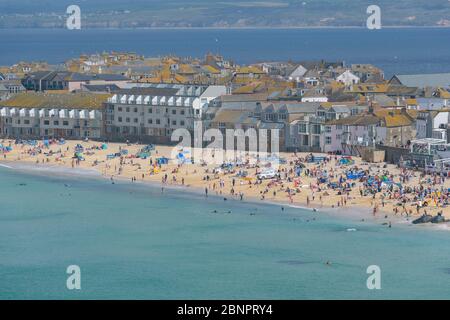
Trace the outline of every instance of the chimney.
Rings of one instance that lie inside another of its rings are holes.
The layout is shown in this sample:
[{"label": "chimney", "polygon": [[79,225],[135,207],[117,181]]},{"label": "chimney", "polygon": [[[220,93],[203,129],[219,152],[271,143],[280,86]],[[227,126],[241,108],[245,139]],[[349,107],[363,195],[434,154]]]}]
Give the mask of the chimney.
[{"label": "chimney", "polygon": [[373,114],[374,110],[372,101],[371,103],[370,101],[369,106],[368,113],[371,114]]}]

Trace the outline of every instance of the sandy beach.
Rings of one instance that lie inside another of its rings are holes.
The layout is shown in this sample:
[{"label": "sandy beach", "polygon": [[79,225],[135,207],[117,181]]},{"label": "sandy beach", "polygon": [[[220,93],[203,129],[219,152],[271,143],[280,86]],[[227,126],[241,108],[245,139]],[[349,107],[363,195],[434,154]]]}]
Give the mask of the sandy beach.
[{"label": "sandy beach", "polygon": [[[200,192],[207,196],[213,195],[222,197],[227,200],[256,201],[308,208],[312,210],[332,212],[337,215],[345,213],[356,215],[360,218],[377,219],[387,224],[403,221],[411,221],[426,213],[434,216],[441,211],[446,218],[450,218],[450,209],[445,204],[447,199],[439,190],[450,188],[450,182],[446,178],[443,184],[434,177],[423,175],[419,172],[403,170],[394,165],[365,163],[359,158],[353,157],[347,161],[341,161],[342,157],[314,154],[315,157],[328,157],[325,161],[311,163],[306,160],[310,155],[306,153],[282,153],[278,156],[286,161],[279,165],[279,178],[259,180],[256,175],[267,170],[262,163],[250,164],[232,168],[218,169],[218,165],[208,163],[194,164],[183,162],[175,158],[173,154],[185,153],[187,158],[194,150],[187,151],[167,146],[155,146],[154,150],[145,150],[145,145],[118,143],[104,143],[92,141],[66,141],[62,144],[54,140],[44,146],[41,140],[36,145],[18,144],[10,140],[4,140],[0,142],[5,147],[10,146],[9,151],[0,152],[0,164],[7,166],[11,164],[37,165],[41,168],[48,168],[49,175],[60,168],[67,172],[72,171],[78,175],[84,172],[104,177],[114,183],[118,180],[127,180],[131,182],[156,184],[163,188],[177,187],[186,188]],[[387,184],[372,194],[362,179],[346,179],[348,171],[363,172],[371,176],[388,178],[393,186],[390,190]],[[425,197],[415,198],[418,191],[411,190],[405,193],[399,193],[397,189],[400,184],[404,190],[422,187],[426,190],[431,190]],[[169,164],[157,164],[159,158],[169,158]],[[346,189],[333,187],[337,185],[347,185]],[[144,150],[147,158],[138,158],[137,155],[143,155]],[[300,174],[296,169],[300,163],[302,168]]]}]

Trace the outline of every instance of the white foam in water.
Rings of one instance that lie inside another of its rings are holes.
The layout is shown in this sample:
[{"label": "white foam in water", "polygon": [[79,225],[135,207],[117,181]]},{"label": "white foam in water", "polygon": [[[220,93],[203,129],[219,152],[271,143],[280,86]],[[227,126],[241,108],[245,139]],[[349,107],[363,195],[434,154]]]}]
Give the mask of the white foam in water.
[{"label": "white foam in water", "polygon": [[450,230],[450,225],[448,224],[439,224],[435,227],[438,229],[442,230],[446,230],[446,231]]},{"label": "white foam in water", "polygon": [[345,231],[350,232],[355,232],[358,230],[355,228],[349,228]]}]

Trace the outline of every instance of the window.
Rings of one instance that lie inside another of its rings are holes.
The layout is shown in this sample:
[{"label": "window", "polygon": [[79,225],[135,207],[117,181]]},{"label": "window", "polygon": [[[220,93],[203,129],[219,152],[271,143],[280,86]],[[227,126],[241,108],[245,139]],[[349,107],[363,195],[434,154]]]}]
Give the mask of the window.
[{"label": "window", "polygon": [[134,118],[134,123],[138,123],[138,119],[136,118]]},{"label": "window", "polygon": [[172,125],[177,125],[177,121],[175,120],[173,120],[172,123]]},{"label": "window", "polygon": [[49,120],[45,120],[44,123],[44,125],[49,125],[50,123],[50,121]]},{"label": "window", "polygon": [[138,108],[134,108],[134,112],[137,113],[138,112]]},{"label": "window", "polygon": [[69,124],[69,122],[67,121],[63,121],[63,126],[68,126]]},{"label": "window", "polygon": [[130,108],[128,106],[126,109],[126,112],[130,112]]},{"label": "window", "polygon": [[153,123],[153,119],[148,119],[148,124],[152,124]]},{"label": "window", "polygon": [[181,115],[185,115],[185,110],[181,110],[180,113]]},{"label": "window", "polygon": [[52,123],[56,126],[60,125],[59,124],[59,121],[55,121]]},{"label": "window", "polygon": [[174,115],[176,115],[176,110],[174,108],[172,111],[173,116]]},{"label": "window", "polygon": [[343,126],[341,125],[337,125],[337,130],[342,130],[343,128]]},{"label": "window", "polygon": [[314,124],[316,125],[313,125],[312,131],[314,131],[311,133],[316,134],[321,134],[321,125]]},{"label": "window", "polygon": [[307,131],[307,125],[304,123],[300,123],[299,126],[299,133],[306,133]]},{"label": "window", "polygon": [[325,144],[330,145],[332,141],[332,140],[330,136],[326,136],[325,139]]},{"label": "window", "polygon": [[158,124],[160,124],[160,119],[156,119],[156,124],[160,125]]},{"label": "window", "polygon": [[24,124],[29,125],[30,124],[30,120],[24,120]]},{"label": "window", "polygon": [[118,117],[118,122],[122,122],[122,117]]},{"label": "window", "polygon": [[181,126],[184,126],[185,125],[185,121],[181,120],[180,123]]},{"label": "window", "polygon": [[148,113],[152,114],[153,112],[152,108],[149,108],[148,111]]},{"label": "window", "polygon": [[130,123],[130,118],[126,118],[126,122],[129,123]]},{"label": "window", "polygon": [[118,112],[122,112],[123,110],[123,108],[122,107],[118,107]]},{"label": "window", "polygon": [[325,126],[325,132],[327,133],[331,133],[331,126]]}]

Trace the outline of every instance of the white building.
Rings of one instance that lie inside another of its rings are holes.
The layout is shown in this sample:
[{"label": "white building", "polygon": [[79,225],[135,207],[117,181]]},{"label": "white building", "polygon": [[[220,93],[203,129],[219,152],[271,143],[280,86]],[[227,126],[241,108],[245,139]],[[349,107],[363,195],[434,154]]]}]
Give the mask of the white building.
[{"label": "white building", "polygon": [[107,99],[109,95],[101,94],[68,94],[22,93],[8,100],[0,102],[0,136],[6,137],[23,138],[39,138],[43,137],[54,138],[80,139],[81,138],[100,138],[102,133],[102,103]]},{"label": "white building", "polygon": [[207,110],[210,101],[226,93],[226,86],[208,86],[161,84],[151,84],[122,90],[110,98],[105,105],[105,136],[114,140],[132,139],[160,143],[170,143],[172,134],[176,129],[183,128],[192,131],[194,127],[194,121],[201,120],[203,115]]},{"label": "white building", "polygon": [[344,72],[336,78],[337,81],[344,84],[344,85],[349,86],[356,84],[357,84],[360,82],[360,78],[352,73],[352,72],[348,70]]},{"label": "white building", "polygon": [[447,108],[442,110],[434,111],[419,111],[416,122],[417,138],[418,139],[430,138],[437,139],[447,140],[447,130],[450,119],[450,112]]}]

